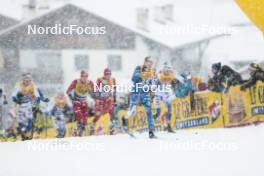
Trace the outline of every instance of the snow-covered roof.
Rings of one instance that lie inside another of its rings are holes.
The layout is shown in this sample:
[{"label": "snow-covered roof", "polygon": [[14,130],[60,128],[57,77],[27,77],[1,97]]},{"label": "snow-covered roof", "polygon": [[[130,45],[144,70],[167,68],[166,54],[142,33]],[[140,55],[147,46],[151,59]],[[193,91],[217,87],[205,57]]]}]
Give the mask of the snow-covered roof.
[{"label": "snow-covered roof", "polygon": [[[131,0],[127,1],[121,0],[71,0],[54,0],[50,2],[50,10],[53,10],[66,4],[70,3],[87,11],[95,14],[115,23],[125,27],[162,44],[171,48],[173,48],[181,46],[205,39],[209,39],[223,32],[207,32],[212,28],[208,28],[204,25],[211,25],[214,27],[226,27],[232,24],[248,23],[249,21],[238,7],[233,0],[225,0],[221,1],[217,0],[205,0],[201,1],[185,0],[186,1],[178,0]],[[26,3],[26,0],[0,0],[5,8],[0,8],[0,14],[3,13],[7,14],[12,17],[18,19],[23,19],[23,10],[21,10],[22,5]],[[166,21],[166,24],[162,24],[154,20],[155,7],[167,4],[174,4],[174,21]],[[136,8],[147,8],[150,12],[150,17],[148,25],[148,31],[137,28],[136,15]],[[205,31],[200,29],[205,28]]]},{"label": "snow-covered roof", "polygon": [[[198,28],[207,25],[211,25],[214,27],[226,27],[230,24],[237,23],[246,23],[250,21],[247,18],[233,1],[225,1],[220,3],[220,1],[212,0],[195,1],[191,0],[134,0],[129,1],[117,0],[95,0],[97,1],[89,0],[75,0],[70,2],[93,13],[97,14],[116,23],[127,27],[143,35],[169,47],[174,48],[194,42],[212,37],[221,33],[218,33],[199,30]],[[164,5],[167,4],[174,4],[174,21],[168,21],[164,24],[159,23],[154,20],[154,8],[157,6]],[[136,27],[136,9],[141,7],[150,9],[149,29],[148,31],[142,30]],[[185,30],[185,32],[179,32],[179,30]],[[212,28],[208,28],[209,31]]]},{"label": "snow-covered roof", "polygon": [[[25,13],[24,8],[27,4],[28,5],[29,0],[0,0],[1,7],[0,8],[0,14],[7,16],[19,21],[26,20],[28,19],[26,18],[25,17]],[[64,5],[65,3],[70,2],[67,0],[48,0],[48,1],[50,5],[50,10],[57,8]],[[47,12],[48,11],[42,10],[37,13],[39,15]],[[39,1],[41,1],[42,0],[36,0]]]}]

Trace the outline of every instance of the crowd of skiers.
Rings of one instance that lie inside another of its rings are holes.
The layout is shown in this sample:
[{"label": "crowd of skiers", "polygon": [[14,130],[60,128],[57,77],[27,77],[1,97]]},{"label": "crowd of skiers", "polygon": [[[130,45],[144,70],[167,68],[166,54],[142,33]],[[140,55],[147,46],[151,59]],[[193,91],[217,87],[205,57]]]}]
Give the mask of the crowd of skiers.
[{"label": "crowd of skiers", "polygon": [[[242,80],[241,75],[228,66],[220,63],[216,63],[212,65],[212,72],[213,76],[206,82],[200,77],[187,74],[177,74],[168,63],[164,63],[162,69],[157,72],[153,67],[153,62],[151,57],[146,57],[142,66],[136,67],[132,76],[133,87],[129,95],[129,102],[127,107],[129,107],[128,113],[122,118],[122,130],[127,133],[128,119],[136,114],[136,105],[143,105],[146,111],[147,115],[149,134],[149,138],[155,138],[154,129],[154,123],[161,113],[161,102],[163,101],[167,108],[165,129],[169,132],[175,132],[170,125],[171,115],[171,102],[175,97],[182,98],[186,96],[190,96],[192,101],[194,91],[203,91],[207,90],[224,93],[227,92],[230,86],[241,85],[241,91],[253,85],[258,81],[264,81],[264,72],[258,64],[253,63],[249,65],[250,78],[247,80]],[[54,125],[57,131],[57,137],[60,138],[64,137],[66,133],[66,121],[77,121],[77,128],[74,135],[82,136],[84,131],[87,127],[87,118],[92,115],[94,116],[93,121],[93,125],[89,125],[90,134],[94,133],[95,124],[104,113],[109,113],[110,117],[110,134],[113,134],[116,127],[116,116],[117,92],[115,88],[116,81],[113,77],[110,69],[106,67],[102,77],[98,78],[95,84],[88,78],[88,72],[83,69],[80,73],[80,78],[73,80],[66,92],[60,91],[52,98],[53,105],[48,112],[49,116],[53,117]],[[16,117],[18,126],[16,132],[10,133],[15,136],[20,133],[22,140],[32,139],[33,135],[36,130],[35,125],[35,121],[37,113],[41,113],[39,106],[40,102],[48,102],[51,100],[46,98],[34,82],[30,72],[22,75],[17,88],[12,95],[12,99],[17,107]],[[167,86],[171,86],[170,90],[165,91],[158,89],[155,92],[143,90],[143,86]],[[0,88],[0,107],[8,103]],[[88,96],[96,101],[94,108],[89,107],[87,100]],[[98,90],[94,87],[107,86],[115,87],[110,92],[103,89]],[[154,103],[155,111],[155,115],[153,113],[151,103]],[[142,84],[140,88],[137,87],[138,84]]]}]

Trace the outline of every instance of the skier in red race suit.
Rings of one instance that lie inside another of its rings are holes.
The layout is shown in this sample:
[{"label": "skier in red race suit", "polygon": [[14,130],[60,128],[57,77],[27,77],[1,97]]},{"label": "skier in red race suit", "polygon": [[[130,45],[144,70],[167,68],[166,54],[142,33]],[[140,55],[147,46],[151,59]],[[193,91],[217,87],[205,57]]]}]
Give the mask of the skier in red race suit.
[{"label": "skier in red race suit", "polygon": [[88,74],[86,71],[82,70],[80,74],[80,79],[77,79],[72,82],[68,88],[67,91],[68,96],[69,96],[73,103],[73,108],[75,115],[77,119],[77,123],[78,123],[77,128],[78,134],[76,135],[82,136],[84,129],[87,124],[88,108],[87,97],[90,93],[91,97],[94,97],[94,85],[92,81],[90,80],[88,80]]},{"label": "skier in red race suit", "polygon": [[109,113],[111,122],[110,123],[110,134],[113,134],[114,130],[114,120],[115,116],[114,111],[114,107],[116,100],[116,92],[115,85],[116,87],[116,82],[115,78],[111,77],[112,74],[110,69],[108,68],[107,67],[104,71],[104,76],[102,77],[97,79],[96,86],[96,95],[95,112],[95,116],[94,121],[93,119],[94,124],[98,121],[103,114],[108,113]]}]

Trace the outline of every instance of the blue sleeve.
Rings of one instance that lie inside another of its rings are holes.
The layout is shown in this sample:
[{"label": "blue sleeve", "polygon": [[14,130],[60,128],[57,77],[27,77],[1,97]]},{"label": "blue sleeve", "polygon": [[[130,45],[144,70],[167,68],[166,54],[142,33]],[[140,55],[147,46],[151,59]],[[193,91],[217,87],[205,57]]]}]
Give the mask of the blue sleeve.
[{"label": "blue sleeve", "polygon": [[39,100],[42,101],[45,99],[43,94],[41,90],[39,88],[37,89],[39,96]]},{"label": "blue sleeve", "polygon": [[16,103],[18,102],[18,91],[17,90],[13,92],[12,95],[12,101]]},{"label": "blue sleeve", "polygon": [[55,115],[56,107],[54,106],[50,112],[50,115],[53,116]]},{"label": "blue sleeve", "polygon": [[188,91],[192,91],[193,89],[192,80],[191,79],[187,81],[187,83]]},{"label": "blue sleeve", "polygon": [[13,96],[12,99],[13,102],[17,103],[18,100],[16,96]]},{"label": "blue sleeve", "polygon": [[175,96],[178,98],[184,98],[184,85],[181,83],[179,83],[179,87],[177,88],[175,92]]},{"label": "blue sleeve", "polygon": [[136,83],[142,82],[141,73],[141,67],[139,66],[138,65],[134,71],[132,78],[132,80],[135,84]]}]

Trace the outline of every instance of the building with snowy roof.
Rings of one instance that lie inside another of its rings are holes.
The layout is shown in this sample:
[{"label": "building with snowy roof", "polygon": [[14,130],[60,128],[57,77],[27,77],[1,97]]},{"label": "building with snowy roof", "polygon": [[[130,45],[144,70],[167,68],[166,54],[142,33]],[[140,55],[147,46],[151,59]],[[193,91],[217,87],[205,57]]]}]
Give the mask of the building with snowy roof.
[{"label": "building with snowy roof", "polygon": [[[6,8],[0,8],[0,14],[7,14],[20,22],[0,32],[0,47],[4,63],[1,69],[1,80],[7,83],[6,89],[11,90],[22,72],[31,72],[36,82],[44,91],[52,93],[59,87],[66,87],[72,79],[78,78],[80,69],[88,69],[91,79],[95,81],[97,77],[102,76],[103,68],[110,67],[113,71],[113,75],[121,83],[128,83],[135,66],[142,64],[144,57],[151,55],[155,62],[155,67],[159,69],[164,62],[168,62],[179,72],[185,72],[189,71],[196,74],[206,70],[210,62],[214,62],[214,58],[221,58],[225,55],[226,51],[219,52],[224,42],[229,42],[231,46],[237,44],[230,42],[230,25],[248,23],[250,22],[243,14],[234,2],[227,1],[207,0],[202,2],[190,1],[155,0],[133,1],[111,0],[107,1],[99,0],[95,1],[89,0],[84,1],[80,0],[56,0],[52,1],[44,0],[40,1],[34,0],[12,0],[3,2]],[[74,25],[84,27],[103,27],[104,35],[66,35],[49,33],[45,34],[32,34],[33,26],[46,29],[57,25],[64,27]],[[211,27],[222,28],[226,30],[210,31]],[[214,57],[216,52],[221,57]],[[222,13],[225,9],[229,13]],[[234,57],[228,57],[231,61]]]}]

